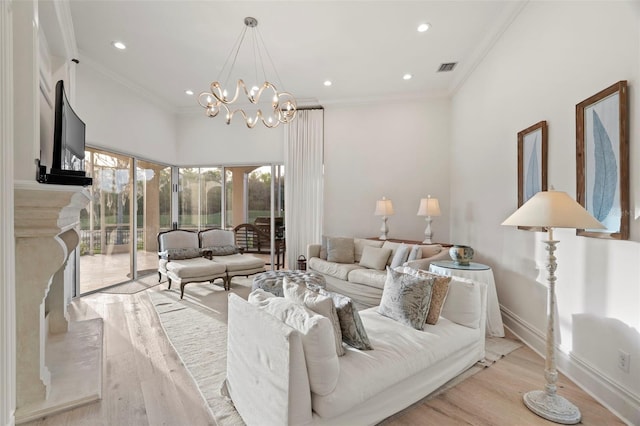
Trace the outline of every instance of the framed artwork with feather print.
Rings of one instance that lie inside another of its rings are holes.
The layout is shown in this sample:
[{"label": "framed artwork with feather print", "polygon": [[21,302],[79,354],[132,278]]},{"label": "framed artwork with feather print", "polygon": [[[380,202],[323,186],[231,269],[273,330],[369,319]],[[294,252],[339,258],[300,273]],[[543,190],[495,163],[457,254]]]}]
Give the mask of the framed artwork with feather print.
[{"label": "framed artwork with feather print", "polygon": [[[518,208],[522,206],[526,201],[538,192],[547,190],[547,159],[548,153],[547,130],[547,125],[546,121],[541,121],[517,133],[518,135]],[[519,229],[534,231],[545,231],[545,228],[535,227],[528,227],[518,226]]]},{"label": "framed artwork with feather print", "polygon": [[576,156],[577,178],[577,201],[607,228],[602,230],[576,230],[577,235],[600,238],[624,240],[629,238],[630,209],[629,194],[628,102],[626,81],[620,81],[576,105]]}]

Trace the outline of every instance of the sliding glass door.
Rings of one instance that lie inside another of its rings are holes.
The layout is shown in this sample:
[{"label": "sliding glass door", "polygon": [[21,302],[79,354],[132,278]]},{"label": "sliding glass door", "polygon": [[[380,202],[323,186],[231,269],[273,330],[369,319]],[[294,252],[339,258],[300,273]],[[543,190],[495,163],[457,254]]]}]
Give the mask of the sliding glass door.
[{"label": "sliding glass door", "polygon": [[90,204],[81,212],[80,239],[80,293],[85,293],[129,280],[131,276],[131,252],[132,224],[131,220],[133,207],[131,201],[133,161],[130,157],[94,150],[88,150],[85,157],[89,159],[87,166],[88,172],[93,178],[93,184],[89,189],[91,196]]},{"label": "sliding glass door", "polygon": [[137,277],[156,272],[158,267],[158,252],[157,233],[171,229],[171,167],[137,159],[136,164],[136,245],[135,268],[137,272]]}]

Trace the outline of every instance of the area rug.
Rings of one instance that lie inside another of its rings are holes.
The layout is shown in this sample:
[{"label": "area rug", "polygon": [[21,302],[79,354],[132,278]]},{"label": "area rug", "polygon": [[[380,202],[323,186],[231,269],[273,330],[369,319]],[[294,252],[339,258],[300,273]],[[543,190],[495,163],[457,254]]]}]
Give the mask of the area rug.
[{"label": "area rug", "polygon": [[[134,294],[139,292],[159,285],[157,270],[155,272],[139,278],[136,280],[131,281],[121,284],[110,287],[100,291],[101,293],[116,294]],[[166,278],[163,278],[163,281],[166,285]]]},{"label": "area rug", "polygon": [[[232,426],[244,424],[230,400],[220,394],[220,388],[225,378],[226,373],[227,303],[228,293],[220,286],[207,283],[193,283],[186,286],[184,299],[180,300],[179,289],[155,289],[147,293],[158,314],[161,323],[170,341],[193,378],[209,407],[210,411],[218,426]],[[486,358],[449,382],[416,404],[435,397],[494,363],[512,351],[522,346],[519,342],[510,339],[489,337],[486,341]],[[246,299],[250,291],[252,277],[247,278],[234,278],[231,291]],[[394,418],[412,407],[389,418]]]}]

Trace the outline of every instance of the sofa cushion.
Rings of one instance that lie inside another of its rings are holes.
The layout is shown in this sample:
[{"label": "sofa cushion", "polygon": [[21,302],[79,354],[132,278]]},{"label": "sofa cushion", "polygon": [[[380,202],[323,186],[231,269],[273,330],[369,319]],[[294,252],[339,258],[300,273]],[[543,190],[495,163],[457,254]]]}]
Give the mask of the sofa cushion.
[{"label": "sofa cushion", "polygon": [[258,288],[249,295],[248,301],[274,316],[299,332],[302,338],[302,343],[307,369],[311,391],[319,395],[327,395],[335,389],[340,371],[339,361],[335,350],[333,329],[329,319],[310,310],[304,306],[284,298],[277,297]]},{"label": "sofa cushion", "polygon": [[397,249],[390,264],[390,268],[395,268],[402,265],[406,262],[409,255],[409,246],[405,244],[401,244]]},{"label": "sofa cushion", "polygon": [[200,231],[199,234],[200,247],[223,246],[235,245],[235,236],[234,232],[230,230],[216,229],[210,229],[208,230]]},{"label": "sofa cushion", "polygon": [[429,310],[426,321],[427,324],[433,325],[437,324],[439,318],[448,292],[449,284],[451,280],[451,276],[444,276],[421,270],[417,270],[409,267],[405,267],[400,271],[406,273],[413,275],[427,277],[433,276],[435,280],[433,287]]},{"label": "sofa cushion", "polygon": [[240,271],[263,268],[265,264],[264,261],[254,256],[244,254],[231,254],[233,255],[217,256],[213,256],[212,260],[226,266],[226,271],[229,272]]},{"label": "sofa cushion", "polygon": [[327,237],[327,261],[333,262],[350,264],[354,263],[354,256],[355,250],[353,238],[331,237]]},{"label": "sofa cushion", "polygon": [[201,250],[204,252],[207,251],[211,251],[212,256],[223,256],[227,255],[236,254],[240,252],[239,247],[234,245],[226,245],[222,246],[213,246],[205,247]]},{"label": "sofa cushion", "polygon": [[341,294],[320,289],[318,293],[331,297],[334,303],[339,318],[342,335],[342,340],[348,345],[361,350],[368,350],[372,349],[369,339],[365,330],[358,312],[350,298]]},{"label": "sofa cushion", "polygon": [[349,273],[348,277],[348,281],[351,283],[360,284],[368,286],[377,288],[383,290],[387,275],[386,270],[364,269],[355,269]]},{"label": "sofa cushion", "polygon": [[442,245],[436,244],[430,244],[426,245],[420,245],[422,252],[421,257],[417,258],[420,259],[424,259],[432,257],[440,253],[443,249]]},{"label": "sofa cushion", "polygon": [[320,259],[327,260],[327,236],[322,235],[321,240],[320,254],[319,255]]},{"label": "sofa cushion", "polygon": [[190,279],[207,277],[218,274],[225,274],[225,265],[220,264],[201,257],[198,258],[186,259],[174,261],[169,261],[166,265],[167,271],[171,272],[180,279]]},{"label": "sofa cushion", "polygon": [[434,277],[422,277],[403,273],[387,268],[387,276],[378,312],[401,323],[420,330],[424,327],[427,317],[432,290],[435,279]]},{"label": "sofa cushion", "polygon": [[373,247],[379,248],[383,246],[384,241],[359,238],[354,238],[354,258],[355,262],[360,262],[362,257],[364,248],[368,246]]},{"label": "sofa cushion", "polygon": [[421,259],[422,257],[422,247],[419,245],[413,245],[409,254],[407,261],[411,261]]},{"label": "sofa cushion", "polygon": [[388,259],[391,253],[390,249],[380,247],[380,248],[369,246],[364,246],[363,249],[360,261],[360,266],[367,268],[379,270],[384,270]]},{"label": "sofa cushion", "polygon": [[356,269],[363,269],[362,267],[356,264],[343,264],[332,262],[318,258],[312,258],[308,260],[308,267],[313,270],[332,277],[346,281],[348,280],[348,276],[350,272]]},{"label": "sofa cushion", "polygon": [[330,320],[333,327],[336,352],[338,356],[344,356],[344,349],[342,346],[342,336],[339,319],[332,298],[307,289],[306,286],[302,286],[290,281],[286,275],[283,280],[283,291],[285,299],[289,299],[310,309],[316,313],[322,315]]},{"label": "sofa cushion", "polygon": [[475,329],[479,328],[481,317],[481,295],[480,286],[474,281],[462,278],[453,277],[449,284],[449,289],[448,294],[442,309],[441,316],[446,318],[458,324]]},{"label": "sofa cushion", "polygon": [[403,245],[403,243],[396,243],[388,241],[385,241],[382,247],[387,248],[391,250],[391,254],[387,262],[387,266],[391,265],[391,263],[395,255],[395,254],[399,247]]},{"label": "sofa cushion", "polygon": [[159,256],[163,259],[170,260],[177,260],[190,259],[202,256],[200,248],[195,247],[189,248],[170,248],[161,252],[159,252]]}]

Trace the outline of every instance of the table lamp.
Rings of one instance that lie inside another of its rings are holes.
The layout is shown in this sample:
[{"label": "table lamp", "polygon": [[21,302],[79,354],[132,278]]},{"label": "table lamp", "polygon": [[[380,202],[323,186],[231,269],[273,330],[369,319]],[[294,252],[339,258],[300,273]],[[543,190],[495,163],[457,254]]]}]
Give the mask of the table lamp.
[{"label": "table lamp", "polygon": [[393,206],[391,200],[387,199],[383,196],[382,200],[377,200],[374,215],[377,216],[382,216],[382,225],[380,229],[381,233],[379,240],[386,240],[388,232],[387,217],[394,214]]},{"label": "table lamp", "polygon": [[441,214],[439,203],[437,198],[432,198],[429,194],[426,198],[421,199],[418,212],[417,213],[418,216],[426,216],[425,220],[427,224],[424,234],[425,234],[424,244],[431,244],[432,233],[431,228],[432,216],[440,216]]},{"label": "table lamp", "polygon": [[546,355],[545,360],[545,376],[547,383],[544,391],[538,390],[527,392],[523,397],[525,405],[536,414],[548,420],[563,424],[575,424],[581,422],[581,414],[578,408],[562,396],[558,395],[556,385],[558,373],[556,369],[555,352],[555,282],[556,258],[554,254],[558,241],[553,239],[553,228],[594,229],[601,229],[606,228],[592,216],[579,204],[566,193],[559,191],[542,191],[537,193],[501,224],[509,226],[526,226],[547,228],[548,234],[548,240],[544,241],[548,252],[546,268],[548,272]]}]

